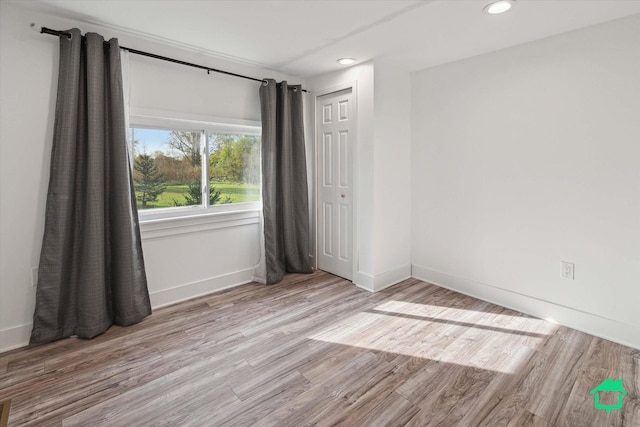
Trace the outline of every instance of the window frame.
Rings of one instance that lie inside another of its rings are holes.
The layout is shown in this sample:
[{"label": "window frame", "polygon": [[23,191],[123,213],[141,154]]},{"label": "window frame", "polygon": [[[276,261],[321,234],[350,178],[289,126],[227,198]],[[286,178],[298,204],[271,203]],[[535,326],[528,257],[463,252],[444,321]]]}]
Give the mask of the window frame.
[{"label": "window frame", "polygon": [[[259,213],[262,209],[262,198],[258,201],[215,205],[209,206],[208,152],[209,148],[206,137],[207,133],[217,133],[239,135],[261,136],[261,123],[257,121],[248,121],[244,120],[240,123],[232,123],[234,120],[220,120],[212,121],[183,119],[131,114],[129,118],[128,128],[138,128],[202,132],[202,143],[200,147],[203,161],[202,168],[203,195],[203,204],[197,205],[148,209],[144,210],[138,208],[138,215],[144,237],[145,231],[152,231],[151,235],[159,237],[170,234],[181,234],[185,232],[193,232],[208,229],[225,227],[221,224],[212,227],[207,223],[226,223],[230,226],[238,225],[237,219],[241,219],[240,223],[251,223],[259,221]],[[131,141],[128,140],[129,149],[132,164],[133,160]],[[193,224],[180,224],[191,219]]]}]

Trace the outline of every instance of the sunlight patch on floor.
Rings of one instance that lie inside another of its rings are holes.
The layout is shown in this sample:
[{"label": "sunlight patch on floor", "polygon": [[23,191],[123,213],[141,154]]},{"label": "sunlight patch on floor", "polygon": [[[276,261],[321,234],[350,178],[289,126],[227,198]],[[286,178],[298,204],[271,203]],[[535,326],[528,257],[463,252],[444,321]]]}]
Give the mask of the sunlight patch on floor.
[{"label": "sunlight patch on floor", "polygon": [[528,317],[507,315],[398,301],[390,301],[369,310],[352,315],[309,337],[311,339],[373,350],[458,364],[512,374],[523,365],[558,326],[542,320]]}]

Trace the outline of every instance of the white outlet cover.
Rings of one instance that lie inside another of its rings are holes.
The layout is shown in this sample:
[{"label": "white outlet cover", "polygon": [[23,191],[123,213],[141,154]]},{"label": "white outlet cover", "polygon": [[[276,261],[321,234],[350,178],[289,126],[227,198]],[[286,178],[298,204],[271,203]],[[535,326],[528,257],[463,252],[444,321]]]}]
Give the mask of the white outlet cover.
[{"label": "white outlet cover", "polygon": [[561,261],[562,269],[561,274],[563,278],[566,278],[574,280],[575,276],[575,267],[574,263],[569,262],[565,261]]},{"label": "white outlet cover", "polygon": [[31,284],[34,288],[35,287],[37,286],[38,278],[38,269],[37,267],[33,267],[31,270]]}]

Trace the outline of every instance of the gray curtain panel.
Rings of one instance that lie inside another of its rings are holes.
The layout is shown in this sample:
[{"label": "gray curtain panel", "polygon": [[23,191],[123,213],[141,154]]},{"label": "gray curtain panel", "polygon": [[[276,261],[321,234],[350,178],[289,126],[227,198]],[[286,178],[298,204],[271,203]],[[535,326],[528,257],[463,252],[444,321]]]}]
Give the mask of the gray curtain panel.
[{"label": "gray curtain panel", "polygon": [[50,178],[46,207],[45,226],[40,262],[31,343],[43,343],[74,335],[89,339],[104,332],[113,324],[128,325],[138,322],[151,313],[129,157],[127,149],[120,54],[117,40],[113,39],[107,44],[99,34],[89,33],[83,38],[78,29],[72,29],[72,38],[60,37],[60,61]]},{"label": "gray curtain panel", "polygon": [[312,273],[309,255],[309,221],[308,194],[304,137],[302,88],[298,86],[288,86],[286,82],[277,83],[272,79],[265,79],[266,84],[261,85],[260,92],[262,127],[262,188],[264,223],[266,284],[278,283],[286,273]]}]

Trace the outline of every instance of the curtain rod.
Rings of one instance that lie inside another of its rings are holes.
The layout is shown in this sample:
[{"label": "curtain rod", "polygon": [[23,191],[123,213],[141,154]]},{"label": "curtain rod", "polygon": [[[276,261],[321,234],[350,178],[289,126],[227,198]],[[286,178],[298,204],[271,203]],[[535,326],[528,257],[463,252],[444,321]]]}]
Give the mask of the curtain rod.
[{"label": "curtain rod", "polygon": [[[266,83],[266,80],[260,79],[214,68],[204,66],[184,61],[147,52],[123,46],[120,46],[120,48],[135,54],[174,63],[200,69],[206,70],[208,74],[214,72],[228,75],[245,79],[263,83]],[[40,34],[47,34],[57,36],[64,36],[71,38],[72,34],[64,31],[55,30],[45,27],[41,27]],[[302,89],[304,93],[309,91]]]}]

